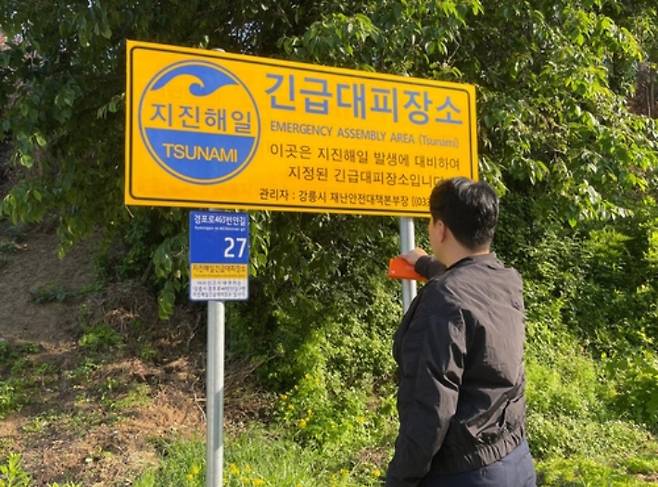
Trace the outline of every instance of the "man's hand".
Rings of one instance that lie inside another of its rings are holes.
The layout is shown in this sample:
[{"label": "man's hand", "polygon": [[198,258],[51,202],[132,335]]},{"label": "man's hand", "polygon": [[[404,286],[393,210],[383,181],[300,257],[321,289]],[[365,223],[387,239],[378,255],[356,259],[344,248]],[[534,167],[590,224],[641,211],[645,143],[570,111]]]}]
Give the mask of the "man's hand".
[{"label": "man's hand", "polygon": [[421,257],[428,255],[422,248],[416,248],[410,251],[401,255],[402,259],[403,258],[412,265],[415,265],[418,259]]}]

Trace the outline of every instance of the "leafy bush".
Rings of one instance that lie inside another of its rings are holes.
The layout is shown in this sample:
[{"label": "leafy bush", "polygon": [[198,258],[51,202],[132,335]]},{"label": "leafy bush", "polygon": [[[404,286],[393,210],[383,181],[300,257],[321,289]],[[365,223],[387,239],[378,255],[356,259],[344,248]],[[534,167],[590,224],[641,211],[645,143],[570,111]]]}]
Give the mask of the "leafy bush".
[{"label": "leafy bush", "polygon": [[658,433],[658,354],[647,350],[639,352],[628,349],[611,358],[606,360],[604,364],[608,371],[608,375],[616,384],[615,395],[613,399],[614,407],[620,415],[648,425],[654,432]]}]

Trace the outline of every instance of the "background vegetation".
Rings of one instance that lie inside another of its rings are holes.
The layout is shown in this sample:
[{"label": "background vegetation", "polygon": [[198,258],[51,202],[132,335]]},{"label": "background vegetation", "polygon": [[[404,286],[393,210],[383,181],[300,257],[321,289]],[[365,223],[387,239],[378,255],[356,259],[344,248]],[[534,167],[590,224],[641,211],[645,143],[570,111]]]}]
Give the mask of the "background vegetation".
[{"label": "background vegetation", "polygon": [[[186,212],[175,209],[127,209],[122,205],[123,163],[124,39],[128,38],[209,48],[427,78],[475,83],[478,91],[478,126],[481,174],[502,196],[502,219],[494,246],[499,256],[524,274],[528,320],[527,358],[530,444],[544,485],[643,485],[658,479],[658,281],[658,143],[656,91],[658,52],[658,9],[653,0],[504,0],[486,3],[479,0],[250,1],[150,0],[55,2],[0,0],[0,29],[7,34],[7,45],[0,48],[0,134],[9,148],[11,169],[2,168],[12,187],[0,206],[3,216],[15,222],[56,221],[62,252],[92,233],[103,237],[98,260],[106,282],[143,278],[159,297],[160,316],[166,320],[187,296]],[[383,265],[398,249],[396,219],[258,212],[252,214],[252,273],[250,302],[229,306],[229,346],[231,353],[257,362],[262,389],[279,394],[272,420],[233,437],[227,447],[228,485],[373,485],[385,469],[396,431],[391,338],[401,314],[397,285],[383,278]],[[137,485],[202,485],[201,440],[168,444],[162,468],[146,472]],[[0,383],[0,413],[12,407],[11,383]],[[16,458],[8,458],[6,468],[16,468]]]}]

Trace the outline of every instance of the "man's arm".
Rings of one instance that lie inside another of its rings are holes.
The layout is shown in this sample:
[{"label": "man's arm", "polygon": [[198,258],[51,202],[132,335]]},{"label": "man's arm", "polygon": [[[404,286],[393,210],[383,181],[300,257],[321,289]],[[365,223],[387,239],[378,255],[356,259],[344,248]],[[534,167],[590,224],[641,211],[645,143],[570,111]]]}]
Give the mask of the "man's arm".
[{"label": "man's arm", "polygon": [[414,265],[415,271],[419,274],[429,279],[437,276],[445,272],[445,266],[438,261],[434,257],[427,255],[418,258]]},{"label": "man's arm", "polygon": [[[456,411],[466,351],[465,334],[465,326],[459,310],[436,310],[430,315],[422,316],[425,323],[419,322],[412,324],[412,327],[424,327],[425,331],[421,336],[408,338],[417,340],[420,344],[418,362],[415,371],[405,371],[401,378],[400,390],[409,390],[410,397],[401,398],[408,404],[401,412],[399,433],[395,447],[395,454],[389,465],[386,480],[386,487],[416,487],[430,469],[432,460],[442,445],[451,420]],[[401,383],[405,381],[412,381],[406,385]]]},{"label": "man's arm", "polygon": [[435,277],[441,274],[445,271],[445,267],[433,257],[428,255],[422,248],[417,247],[414,249],[401,255],[401,257],[414,266],[415,271],[419,274],[428,279]]}]

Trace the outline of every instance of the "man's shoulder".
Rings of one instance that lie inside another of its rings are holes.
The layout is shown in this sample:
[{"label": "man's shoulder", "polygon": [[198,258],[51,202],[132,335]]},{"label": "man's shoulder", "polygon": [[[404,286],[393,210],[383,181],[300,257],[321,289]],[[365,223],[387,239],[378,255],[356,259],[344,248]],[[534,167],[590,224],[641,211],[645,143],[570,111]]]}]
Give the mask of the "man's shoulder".
[{"label": "man's shoulder", "polygon": [[432,279],[428,281],[423,292],[424,294],[424,301],[433,307],[439,307],[443,309],[451,309],[458,310],[460,307],[460,299],[458,293],[454,292],[458,289],[454,286],[454,278],[446,274],[437,278]]},{"label": "man's shoulder", "polygon": [[492,256],[469,264],[450,269],[439,277],[431,280],[427,284],[428,292],[432,297],[448,306],[461,307],[472,304],[472,300],[491,294],[492,288],[504,289],[513,294],[522,294],[523,284],[520,273],[514,268],[505,265],[493,254]]},{"label": "man's shoulder", "polygon": [[447,282],[454,282],[466,279],[472,279],[479,283],[484,276],[485,280],[489,276],[496,276],[503,279],[522,280],[520,273],[514,267],[506,265],[496,255],[492,253],[474,260],[466,265],[456,267],[449,272],[446,272],[445,277]]}]

